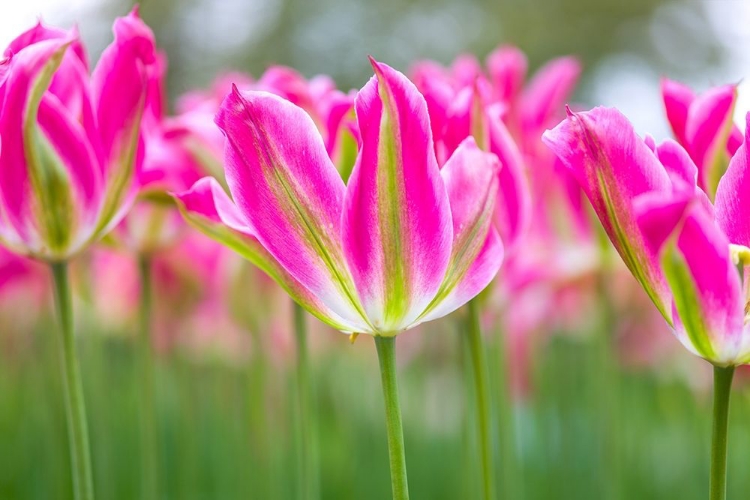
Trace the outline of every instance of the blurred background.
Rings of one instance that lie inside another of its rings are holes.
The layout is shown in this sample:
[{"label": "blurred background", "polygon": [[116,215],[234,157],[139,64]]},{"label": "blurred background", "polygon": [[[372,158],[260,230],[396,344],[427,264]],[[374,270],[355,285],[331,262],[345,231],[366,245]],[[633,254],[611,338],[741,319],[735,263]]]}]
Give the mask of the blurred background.
[{"label": "blurred background", "polygon": [[[578,0],[380,0],[144,0],[140,11],[170,59],[167,83],[170,104],[189,89],[209,87],[216,74],[235,69],[258,76],[271,64],[290,65],[309,77],[329,73],[341,89],[360,88],[371,74],[367,54],[405,71],[414,60],[428,58],[446,64],[465,51],[482,59],[500,44],[515,44],[527,54],[531,71],[557,56],[574,55],[583,63],[583,72],[573,100],[587,107],[599,104],[619,107],[640,131],[660,139],[670,136],[659,93],[659,77],[668,76],[701,91],[720,83],[741,82],[735,120],[744,131],[744,116],[750,105],[750,3],[746,1]],[[543,332],[498,319],[506,310],[492,308],[486,319],[496,433],[499,490],[506,499],[698,499],[706,497],[710,427],[710,369],[678,345],[626,272],[609,281],[600,275],[579,275],[571,287],[586,293],[562,294],[560,310],[534,307],[545,298],[531,293],[521,305],[527,313],[545,315]],[[231,293],[232,322],[220,322],[209,307],[196,309],[200,287],[217,276],[187,276],[192,261],[179,253],[156,262],[157,295],[182,321],[157,317],[157,467],[161,497],[175,499],[296,498],[294,442],[295,422],[292,322],[288,301],[274,286],[229,254],[222,254],[221,280]],[[70,491],[66,432],[45,269],[31,269],[36,285],[0,289],[0,499],[66,499]],[[135,328],[129,292],[137,293],[135,261],[87,254],[78,265],[76,305],[98,498],[138,499],[140,482],[139,407],[143,388],[132,340]],[[400,337],[399,359],[410,484],[414,498],[455,499],[476,497],[478,477],[469,391],[462,390],[466,356],[457,334],[461,313],[426,330]],[[370,338],[361,338],[354,344],[310,319],[322,498],[381,499],[390,495],[384,420],[374,347]],[[97,0],[13,0],[0,5],[0,46],[41,17],[48,24],[66,27],[77,24],[94,60],[110,41],[112,20],[130,10],[132,2]],[[750,490],[750,393],[744,373],[735,380],[730,447],[729,498],[744,498]]]}]

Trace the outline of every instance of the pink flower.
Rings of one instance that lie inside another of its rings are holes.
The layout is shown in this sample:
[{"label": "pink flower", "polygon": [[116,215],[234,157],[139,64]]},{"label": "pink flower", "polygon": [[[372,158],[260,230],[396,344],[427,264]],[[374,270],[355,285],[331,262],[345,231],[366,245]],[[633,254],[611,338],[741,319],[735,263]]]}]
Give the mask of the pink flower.
[{"label": "pink flower", "polygon": [[244,91],[255,90],[267,91],[283,98],[304,109],[312,118],[322,137],[329,155],[345,180],[351,172],[356,155],[358,135],[353,111],[354,93],[346,94],[336,88],[332,78],[320,74],[308,80],[295,70],[284,66],[272,66],[256,81],[250,76],[239,73],[229,73],[219,77],[208,91],[193,91],[182,97],[178,103],[179,116],[176,121],[200,139],[193,142],[193,148],[204,153],[203,158],[214,156],[218,159],[219,169],[211,174],[220,179],[223,174],[221,159],[223,155],[223,137],[213,121],[225,95],[230,92],[233,84]]},{"label": "pink flower", "polygon": [[747,137],[730,161],[726,174],[719,180],[714,209],[705,192],[697,186],[698,168],[685,150],[676,142],[668,140],[657,147],[651,138],[644,140],[637,136],[628,120],[615,109],[597,108],[581,114],[569,113],[569,117],[554,129],[545,133],[544,140],[573,173],[591,202],[607,233],[629,269],[642,285],[683,344],[692,352],[718,366],[732,366],[750,362],[750,331],[745,330],[745,307],[748,298],[743,285],[750,259],[750,225],[747,221],[748,163]]},{"label": "pink flower", "polygon": [[502,243],[491,223],[496,197],[498,161],[495,156],[481,151],[471,138],[463,142],[441,170],[436,160],[426,101],[409,80],[388,66],[372,60],[375,76],[356,94],[355,109],[361,138],[356,163],[346,185],[330,159],[322,136],[309,114],[286,100],[262,91],[241,92],[235,88],[226,98],[215,120],[226,136],[226,177],[233,202],[214,179],[202,179],[188,192],[176,195],[186,217],[199,229],[243,254],[277,281],[299,303],[318,318],[342,331],[392,336],[423,322],[449,314],[480,292],[492,280],[502,261]]},{"label": "pink flower", "polygon": [[726,85],[713,88],[696,97],[692,90],[677,82],[665,79],[661,82],[661,90],[667,116],[676,139],[687,151],[698,168],[698,184],[713,198],[719,180],[724,173],[731,157],[742,142],[742,134],[733,121],[733,115],[737,94],[736,85]]},{"label": "pink flower", "polygon": [[14,252],[46,260],[67,259],[103,235],[122,218],[132,203],[138,188],[137,175],[141,167],[143,152],[139,127],[145,104],[149,73],[155,62],[153,35],[134,10],[129,16],[115,20],[114,27],[115,40],[103,53],[93,73],[89,77],[87,58],[75,30],[68,32],[38,25],[16,38],[5,51],[5,59],[0,65],[0,99],[3,103],[0,112],[0,241]]},{"label": "pink flower", "polygon": [[193,141],[199,140],[180,120],[164,115],[165,99],[163,84],[167,66],[166,55],[160,53],[148,76],[148,91],[141,129],[144,146],[144,156],[142,168],[139,174],[139,182],[142,186],[138,200],[118,227],[114,234],[123,245],[138,254],[151,254],[177,242],[184,232],[185,223],[166,193],[185,190],[211,171],[204,163],[201,153],[193,148]]}]

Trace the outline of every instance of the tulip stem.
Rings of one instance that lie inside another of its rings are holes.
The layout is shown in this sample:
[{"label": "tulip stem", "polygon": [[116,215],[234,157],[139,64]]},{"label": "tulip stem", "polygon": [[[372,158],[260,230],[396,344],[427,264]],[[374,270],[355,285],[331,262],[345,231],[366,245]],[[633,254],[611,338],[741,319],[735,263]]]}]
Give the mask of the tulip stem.
[{"label": "tulip stem", "polygon": [[385,406],[390,468],[393,500],[408,500],[409,496],[403,434],[403,427],[397,387],[395,357],[395,337],[374,336],[378,355]]},{"label": "tulip stem", "polygon": [[726,368],[715,366],[714,371],[713,425],[712,430],[711,464],[710,481],[710,500],[726,500],[727,435],[727,427],[731,386],[735,368],[730,366]]},{"label": "tulip stem", "polygon": [[475,413],[477,429],[477,435],[482,475],[482,499],[491,500],[495,498],[495,489],[493,447],[493,441],[490,424],[491,420],[490,413],[489,378],[481,330],[479,312],[479,305],[475,299],[468,302],[466,333],[465,337],[469,347],[475,396]]},{"label": "tulip stem", "polygon": [[73,329],[73,317],[71,293],[66,262],[52,262],[51,267],[54,284],[55,300],[60,322],[61,343],[59,343],[63,376],[63,394],[66,408],[74,495],[75,500],[93,500],[94,496],[93,481],[84,397]]},{"label": "tulip stem", "polygon": [[306,310],[294,302],[294,327],[296,342],[297,383],[298,411],[297,454],[298,464],[299,498],[310,500],[318,498],[317,485],[317,475],[315,455],[315,429],[314,412],[312,408],[312,391],[307,340]]},{"label": "tulip stem", "polygon": [[153,341],[151,333],[152,305],[152,273],[150,257],[141,255],[138,261],[141,290],[139,308],[139,320],[140,374],[142,378],[141,389],[142,398],[140,411],[141,415],[141,463],[142,499],[147,500],[156,500],[158,496],[158,478],[157,441],[155,399],[155,373]]}]

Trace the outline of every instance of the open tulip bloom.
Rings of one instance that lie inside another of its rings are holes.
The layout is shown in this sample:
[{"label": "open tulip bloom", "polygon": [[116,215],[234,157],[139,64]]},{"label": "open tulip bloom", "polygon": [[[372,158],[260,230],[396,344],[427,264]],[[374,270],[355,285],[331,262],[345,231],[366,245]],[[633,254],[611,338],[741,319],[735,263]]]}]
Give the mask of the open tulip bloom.
[{"label": "open tulip bloom", "polygon": [[[726,434],[729,394],[734,367],[750,362],[750,331],[746,325],[748,295],[747,280],[750,261],[750,200],[748,134],[724,168],[717,166],[719,159],[703,164],[722,170],[701,178],[701,166],[696,166],[688,151],[674,141],[668,140],[657,146],[651,138],[640,139],[626,118],[615,109],[596,108],[588,112],[572,114],[554,129],[545,133],[544,140],[572,172],[587,195],[605,230],[627,266],[649,295],[684,346],[714,365],[714,418],[710,496],[712,500],[725,498],[726,468]],[[713,148],[718,158],[725,156],[732,123],[722,117],[721,137]],[[703,109],[704,122],[693,124],[692,128],[706,128],[715,115]],[[718,179],[713,202],[711,185],[700,180],[710,180],[714,174]]]},{"label": "open tulip bloom", "polygon": [[37,25],[12,41],[0,64],[0,243],[14,252],[51,263],[55,280],[57,302],[62,324],[63,376],[68,413],[75,497],[81,499],[93,498],[93,491],[83,397],[74,343],[66,261],[106,234],[126,214],[138,190],[137,176],[142,158],[139,129],[145,102],[148,74],[155,60],[153,34],[134,12],[114,23],[115,41],[106,48],[90,77],[86,54],[75,30],[67,31]]},{"label": "open tulip bloom", "polygon": [[373,334],[378,349],[387,413],[394,497],[408,497],[400,415],[395,382],[394,348],[396,335],[421,323],[447,315],[477,295],[494,277],[502,263],[503,245],[492,223],[498,185],[499,162],[494,155],[481,151],[470,138],[463,142],[440,170],[436,159],[425,100],[410,81],[399,72],[372,60],[375,75],[359,92],[354,103],[361,138],[355,167],[346,185],[332,162],[313,120],[299,107],[279,97],[260,91],[240,92],[235,88],[225,99],[215,120],[226,136],[225,169],[231,200],[215,179],[201,179],[191,190],[176,196],[187,219],[205,233],[246,256],[278,282],[307,311],[333,327],[349,334]]}]

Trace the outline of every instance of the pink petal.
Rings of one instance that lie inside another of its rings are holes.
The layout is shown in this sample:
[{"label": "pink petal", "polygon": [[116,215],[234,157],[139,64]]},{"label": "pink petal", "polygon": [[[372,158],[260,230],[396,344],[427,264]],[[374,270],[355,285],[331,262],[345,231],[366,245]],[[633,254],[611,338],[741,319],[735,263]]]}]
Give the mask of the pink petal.
[{"label": "pink petal", "polygon": [[427,321],[444,316],[457,309],[482,291],[496,275],[503,261],[503,245],[498,233],[492,226],[498,188],[498,174],[500,164],[496,156],[480,150],[472,138],[467,138],[456,150],[441,171],[450,201],[453,226],[453,241],[451,259],[442,287],[420,321]]},{"label": "pink petal", "polygon": [[114,42],[105,49],[91,77],[92,97],[97,116],[103,149],[105,174],[108,179],[128,176],[123,171],[137,171],[141,166],[132,164],[133,151],[136,147],[138,131],[146,100],[150,66],[157,63],[154,37],[151,31],[138,17],[135,11],[127,16],[116,20],[113,29],[115,37]]},{"label": "pink petal", "polygon": [[687,147],[688,142],[686,138],[686,126],[688,118],[688,111],[695,98],[693,91],[683,84],[665,78],[661,80],[661,92],[666,112],[667,118],[677,141],[685,147]]},{"label": "pink petal", "polygon": [[487,110],[488,116],[490,151],[499,157],[502,168],[499,173],[499,192],[495,215],[495,225],[505,246],[506,251],[510,253],[521,239],[530,221],[531,215],[531,194],[522,156],[518,147],[500,117],[500,108],[496,105]]},{"label": "pink petal", "polygon": [[[741,358],[748,356],[747,341],[743,339],[744,302],[742,295],[739,273],[730,256],[729,241],[702,210],[693,210],[687,217],[681,230],[677,244],[677,249],[690,272],[697,300],[681,303],[679,294],[675,294],[675,328],[678,338],[696,353],[717,364],[738,364],[744,362]],[[678,282],[671,286],[683,285]]]},{"label": "pink petal", "polygon": [[665,317],[669,317],[669,293],[658,263],[649,250],[638,227],[632,201],[639,195],[653,191],[672,193],[672,182],[652,150],[636,134],[628,120],[616,109],[599,107],[587,112],[577,114],[570,112],[568,118],[552,130],[545,132],[543,140],[571,171],[586,194],[612,242],[628,267],[644,288]]},{"label": "pink petal", "polygon": [[361,321],[360,308],[341,248],[340,223],[345,190],[343,182],[327,154],[322,139],[311,118],[301,108],[275,95],[258,91],[241,94],[236,88],[224,99],[215,121],[227,137],[225,164],[227,183],[234,199],[245,220],[256,229],[257,238],[284,269],[339,316],[354,321]]},{"label": "pink petal", "polygon": [[689,110],[685,131],[685,137],[692,157],[699,169],[699,185],[711,195],[715,192],[716,185],[724,172],[728,161],[727,144],[733,125],[732,119],[734,106],[736,99],[736,85],[725,85],[724,86],[712,88],[695,99]]},{"label": "pink petal", "polygon": [[68,31],[58,28],[45,26],[39,21],[35,26],[17,36],[9,45],[4,52],[4,57],[10,57],[25,48],[36,43],[43,41],[56,39],[61,40],[65,39],[72,40],[70,47],[70,52],[79,59],[85,68],[88,68],[87,58],[83,46],[78,38],[78,33],[75,27],[72,31]]},{"label": "pink petal", "polygon": [[349,323],[327,307],[312,293],[287,272],[259,242],[255,229],[249,226],[243,215],[230,199],[215,179],[207,177],[198,181],[190,190],[175,195],[179,207],[188,221],[206,235],[237,252],[262,270],[278,283],[295,300],[312,314],[332,326],[343,331],[354,332],[361,331],[362,325]]},{"label": "pink petal", "polygon": [[[730,161],[728,169],[718,184],[715,201],[716,217],[717,223],[727,236],[731,243],[750,247],[750,151],[748,151],[748,141],[750,137],[750,128],[746,128],[746,141],[736,152]],[[750,125],[750,112],[745,118]]]},{"label": "pink petal", "polygon": [[355,107],[361,135],[361,148],[347,188],[343,225],[344,250],[360,296],[368,316],[376,329],[382,332],[397,332],[413,322],[431,301],[440,287],[450,258],[452,234],[450,205],[435,157],[426,102],[411,82],[400,73],[385,65],[372,60],[375,75],[356,96]]},{"label": "pink petal", "polygon": [[521,92],[526,75],[527,69],[527,59],[523,52],[518,48],[511,46],[503,46],[492,52],[488,57],[486,62],[489,75],[496,91],[498,100],[505,103],[513,103]]},{"label": "pink petal", "polygon": [[462,88],[468,86],[473,86],[476,81],[482,74],[482,70],[481,65],[474,55],[464,54],[457,57],[453,62],[450,69],[456,86],[458,88]]},{"label": "pink petal", "polygon": [[523,129],[528,133],[539,133],[564,112],[563,107],[572,94],[581,72],[581,66],[578,60],[572,57],[563,57],[551,61],[541,68],[534,76],[522,94],[519,106],[520,118]]},{"label": "pink petal", "polygon": [[[12,58],[3,86],[5,100],[0,111],[0,135],[2,139],[2,149],[0,156],[0,192],[4,207],[3,215],[15,234],[6,236],[18,242],[22,241],[30,248],[37,252],[41,249],[40,232],[50,227],[39,217],[50,214],[49,208],[40,205],[51,201],[38,199],[31,178],[31,169],[46,168],[50,165],[40,163],[39,156],[42,152],[38,145],[29,143],[37,132],[36,117],[43,94],[71,41],[67,39],[54,39],[36,43],[22,50]],[[29,153],[35,153],[35,158],[29,158]],[[54,179],[60,181],[60,173]]]}]

